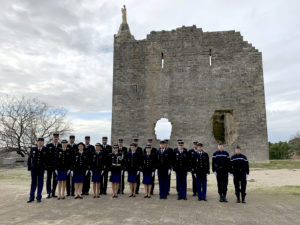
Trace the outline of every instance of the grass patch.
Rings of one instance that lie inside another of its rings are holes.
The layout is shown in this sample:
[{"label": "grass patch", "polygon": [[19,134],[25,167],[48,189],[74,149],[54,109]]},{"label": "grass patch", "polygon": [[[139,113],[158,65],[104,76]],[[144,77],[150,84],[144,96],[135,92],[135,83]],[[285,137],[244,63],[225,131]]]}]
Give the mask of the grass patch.
[{"label": "grass patch", "polygon": [[270,163],[250,163],[250,168],[254,168],[269,169],[300,169],[300,160],[294,160],[290,159],[292,160],[270,160]]}]

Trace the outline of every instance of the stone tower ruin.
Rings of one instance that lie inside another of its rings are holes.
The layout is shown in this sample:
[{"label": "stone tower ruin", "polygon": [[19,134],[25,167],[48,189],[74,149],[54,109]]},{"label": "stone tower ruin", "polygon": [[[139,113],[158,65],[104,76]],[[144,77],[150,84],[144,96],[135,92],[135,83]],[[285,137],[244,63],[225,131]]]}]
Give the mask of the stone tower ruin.
[{"label": "stone tower ruin", "polygon": [[131,33],[123,10],[123,20],[118,32],[114,37],[113,88],[112,123],[112,143],[117,143],[119,137],[124,139],[124,144],[128,146],[136,136],[140,141],[140,145],[144,146],[148,138],[153,138],[153,145],[158,148],[159,142],[156,137],[154,129],[156,122],[162,118],[166,118],[173,124],[169,146],[175,147],[179,138],[185,142],[185,148],[192,148],[192,142],[196,140],[204,144],[204,148],[210,155],[216,150],[218,141],[224,142],[224,147],[232,155],[235,145],[240,145],[250,161],[265,162],[269,160],[265,102],[262,60],[262,53],[242,38],[240,32],[232,31],[205,32],[196,26],[182,27],[169,31],[150,32],[144,40],[136,40]]}]

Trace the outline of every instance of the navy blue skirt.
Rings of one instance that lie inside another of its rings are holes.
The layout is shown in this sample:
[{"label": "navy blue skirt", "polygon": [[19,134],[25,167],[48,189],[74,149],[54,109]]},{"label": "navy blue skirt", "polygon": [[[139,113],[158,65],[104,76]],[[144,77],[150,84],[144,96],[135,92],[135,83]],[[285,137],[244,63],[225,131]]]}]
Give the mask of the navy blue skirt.
[{"label": "navy blue skirt", "polygon": [[58,171],[57,177],[56,180],[59,181],[66,181],[67,173],[67,171]]},{"label": "navy blue skirt", "polygon": [[92,182],[101,182],[102,178],[101,173],[93,173],[92,178]]},{"label": "navy blue skirt", "polygon": [[143,184],[148,185],[152,184],[152,178],[151,174],[147,174],[143,173]]},{"label": "navy blue skirt", "polygon": [[135,183],[137,182],[137,177],[136,173],[132,174],[128,173],[128,182]]},{"label": "navy blue skirt", "polygon": [[73,176],[73,182],[76,183],[83,183],[85,179],[85,174],[84,173],[82,174],[74,173]]},{"label": "navy blue skirt", "polygon": [[112,173],[110,177],[110,182],[119,183],[121,182],[121,174],[120,173],[116,174]]}]

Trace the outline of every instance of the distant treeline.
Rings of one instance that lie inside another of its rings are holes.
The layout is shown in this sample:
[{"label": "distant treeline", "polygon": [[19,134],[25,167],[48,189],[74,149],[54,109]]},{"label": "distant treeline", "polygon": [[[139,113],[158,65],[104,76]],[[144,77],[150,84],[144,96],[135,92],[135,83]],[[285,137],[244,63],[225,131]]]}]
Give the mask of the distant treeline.
[{"label": "distant treeline", "polygon": [[269,142],[269,147],[270,159],[288,159],[292,158],[296,156],[300,157],[300,138],[298,133],[296,136],[296,137],[287,142],[281,142],[273,143]]}]

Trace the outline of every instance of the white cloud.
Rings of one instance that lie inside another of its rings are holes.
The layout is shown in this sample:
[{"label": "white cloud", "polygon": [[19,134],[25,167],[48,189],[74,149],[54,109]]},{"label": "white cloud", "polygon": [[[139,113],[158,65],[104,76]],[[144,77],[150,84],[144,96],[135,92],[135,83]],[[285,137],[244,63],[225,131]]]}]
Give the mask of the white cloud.
[{"label": "white cloud", "polygon": [[[194,24],[206,31],[230,30],[234,29],[241,32],[245,39],[251,43],[263,53],[263,59],[266,97],[268,126],[270,140],[279,140],[283,137],[292,136],[294,131],[300,128],[300,116],[299,112],[300,96],[299,86],[300,82],[299,72],[300,68],[299,60],[300,44],[300,5],[299,1],[291,0],[287,4],[285,0],[263,1],[259,0],[247,1],[206,1],[152,0],[148,1],[106,0],[101,1],[77,0],[44,1],[38,0],[1,0],[0,7],[0,94],[6,94],[25,95],[31,97],[37,97],[53,106],[64,107],[71,112],[81,114],[103,112],[111,112],[113,60],[113,36],[118,30],[121,20],[121,6],[125,3],[127,7],[128,21],[132,34],[138,39],[143,39],[153,30],[170,30],[184,25],[189,26]],[[100,132],[96,122],[92,128],[88,130],[87,123],[74,121],[79,132],[88,131],[96,134]],[[111,129],[99,124],[108,135]],[[105,126],[111,126],[108,117]]]}]

